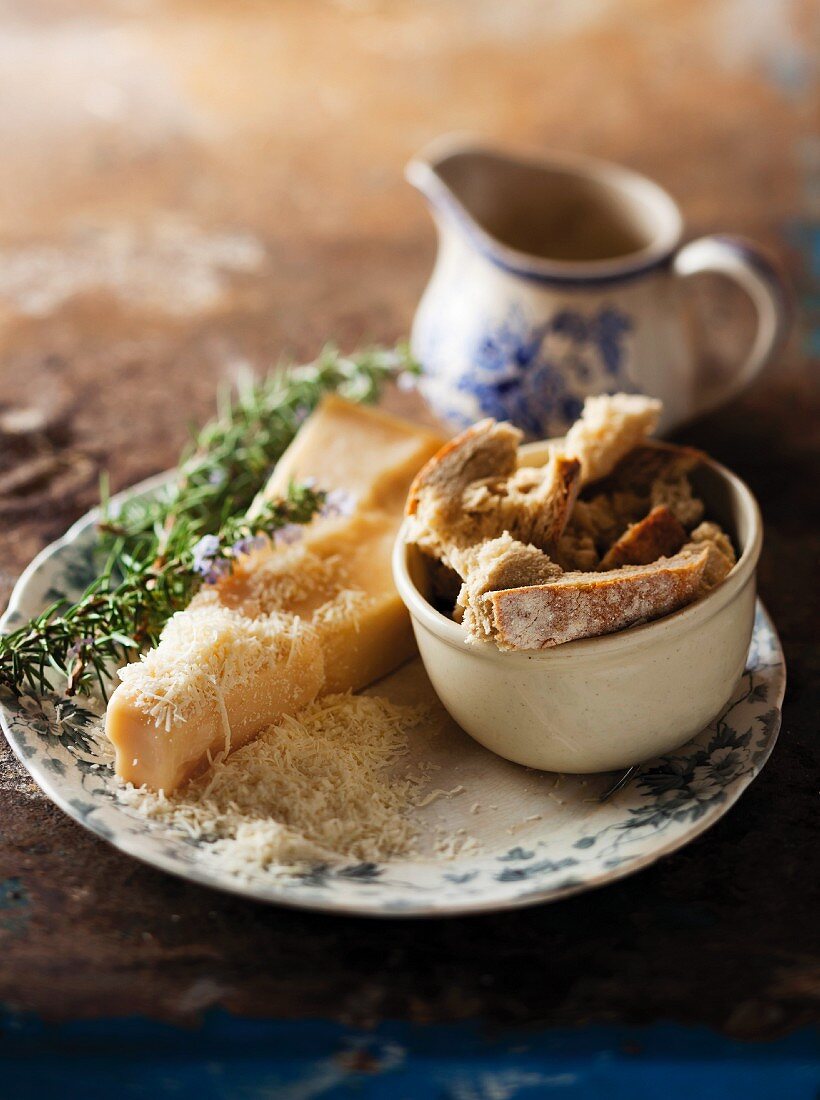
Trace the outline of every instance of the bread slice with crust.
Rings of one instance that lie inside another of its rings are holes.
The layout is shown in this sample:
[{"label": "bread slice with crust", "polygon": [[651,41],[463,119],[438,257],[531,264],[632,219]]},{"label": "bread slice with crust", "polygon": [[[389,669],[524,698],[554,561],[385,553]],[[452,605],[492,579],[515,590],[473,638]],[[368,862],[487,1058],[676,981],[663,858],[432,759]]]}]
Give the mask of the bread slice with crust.
[{"label": "bread slice with crust", "polygon": [[574,506],[580,487],[581,466],[577,459],[572,459],[555,452],[544,467],[523,467],[517,470],[499,490],[493,510],[493,524],[497,535],[507,531],[516,539],[533,545],[549,553],[553,551],[562,535]]},{"label": "bread slice with crust", "polygon": [[508,533],[512,538],[550,552],[561,537],[580,488],[580,462],[555,452],[543,468],[517,468],[517,450],[522,434],[508,424],[482,421],[446,444],[418,474],[411,487],[406,507],[409,541],[458,570],[458,551]]},{"label": "bread slice with crust", "polygon": [[581,638],[603,635],[667,614],[695,600],[698,595],[709,552],[708,548],[702,547],[648,565],[627,567],[602,573],[567,573],[549,583],[495,592],[491,595],[493,638],[501,650],[540,650]]},{"label": "bread slice with crust", "polygon": [[517,467],[517,453],[523,434],[508,423],[486,419],[476,423],[444,444],[421,469],[411,483],[405,510],[407,515],[416,515],[423,501],[425,492],[435,492],[437,499],[452,500],[471,483],[486,478],[510,476]]},{"label": "bread slice with crust", "polygon": [[611,546],[600,562],[600,570],[616,569],[628,565],[647,565],[662,557],[669,557],[679,552],[687,540],[687,531],[672,511],[662,505],[652,509],[643,519],[629,526]]},{"label": "bread slice with crust", "polygon": [[498,590],[541,584],[556,578],[563,572],[544,552],[535,546],[515,540],[506,531],[502,536],[459,552],[457,556],[458,571],[464,580],[457,598],[457,607],[462,613],[461,621],[466,628],[468,641],[485,641],[492,637],[492,610],[488,594]]},{"label": "bread slice with crust", "polygon": [[482,539],[482,523],[464,509],[464,496],[469,487],[508,478],[517,468],[517,450],[523,434],[508,424],[488,419],[480,421],[446,443],[421,469],[411,484],[405,508],[408,519],[407,538],[425,551],[442,560],[447,560],[448,547],[468,546]]}]

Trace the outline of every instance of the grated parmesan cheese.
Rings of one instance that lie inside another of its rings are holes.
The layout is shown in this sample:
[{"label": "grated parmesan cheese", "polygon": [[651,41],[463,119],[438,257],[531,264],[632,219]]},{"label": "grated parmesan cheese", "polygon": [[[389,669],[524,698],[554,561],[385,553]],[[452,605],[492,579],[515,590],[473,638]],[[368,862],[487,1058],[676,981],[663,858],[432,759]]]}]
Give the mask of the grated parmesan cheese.
[{"label": "grated parmesan cheese", "polygon": [[438,788],[428,793],[422,800],[417,803],[417,808],[424,808],[430,805],[439,799],[449,799],[465,790],[462,785],[458,785],[450,790]]},{"label": "grated parmesan cheese", "polygon": [[[352,620],[368,603],[367,593],[350,588],[338,558],[322,558],[301,545],[282,550],[264,549],[242,559],[230,581],[219,588],[203,588],[185,610],[175,614],[163,628],[162,645],[143,654],[140,660],[119,669],[118,676],[131,692],[137,706],[153,720],[155,727],[169,731],[177,723],[196,723],[217,708],[229,744],[230,734],[224,696],[240,685],[273,675],[279,668],[310,664],[319,685],[323,676],[323,657],[315,635],[318,624]],[[304,618],[295,609],[306,603]]]},{"label": "grated parmesan cheese", "polygon": [[210,771],[171,796],[127,784],[120,791],[120,799],[146,817],[187,832],[190,836],[213,841],[213,857],[228,871],[239,874],[310,859],[348,858],[371,861],[412,854],[419,828],[408,817],[426,776],[419,770],[397,774],[397,767],[409,751],[407,733],[423,719],[425,708],[396,705],[381,697],[338,694],[323,697],[294,716],[283,717],[255,740],[229,755],[219,754]]}]

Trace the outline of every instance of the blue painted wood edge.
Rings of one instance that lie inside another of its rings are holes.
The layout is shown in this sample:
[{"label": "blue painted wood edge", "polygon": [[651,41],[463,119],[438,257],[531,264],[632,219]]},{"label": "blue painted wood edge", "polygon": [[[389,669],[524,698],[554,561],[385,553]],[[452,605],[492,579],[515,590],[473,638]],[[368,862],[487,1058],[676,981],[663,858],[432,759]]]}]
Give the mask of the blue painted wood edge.
[{"label": "blue painted wood edge", "polygon": [[641,1028],[595,1026],[581,1029],[509,1030],[489,1033],[472,1023],[419,1026],[397,1022],[383,1023],[369,1032],[326,1021],[251,1020],[212,1010],[190,1031],[141,1018],[91,1020],[57,1024],[8,1013],[0,1017],[0,1078],[2,1094],[21,1098],[54,1095],[95,1100],[99,1097],[195,1096],[200,1100],[255,1100],[267,1097],[385,1100],[420,1097],[448,1100],[521,1100],[556,1095],[577,1100],[605,1096],[610,1100],[663,1096],[664,1100],[689,1100],[697,1089],[698,1100],[740,1095],[749,1100],[778,1097],[815,1100],[820,1089],[820,1041],[815,1030],[805,1029],[770,1042],[750,1043],[729,1039],[706,1029],[667,1024]]}]

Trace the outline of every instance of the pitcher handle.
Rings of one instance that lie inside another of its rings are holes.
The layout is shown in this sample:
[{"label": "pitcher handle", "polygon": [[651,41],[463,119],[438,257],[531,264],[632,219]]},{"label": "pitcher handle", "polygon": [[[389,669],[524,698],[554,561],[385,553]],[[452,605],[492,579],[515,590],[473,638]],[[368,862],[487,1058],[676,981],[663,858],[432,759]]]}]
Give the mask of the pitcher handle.
[{"label": "pitcher handle", "polygon": [[751,298],[757,312],[757,329],[750,351],[732,374],[709,387],[695,405],[692,415],[699,415],[713,410],[736,396],[747,387],[785,341],[790,327],[792,312],[790,291],[786,280],[765,252],[753,242],[736,236],[713,235],[697,239],[683,246],[674,257],[673,267],[676,274],[685,277],[707,272],[721,274],[735,281]]}]

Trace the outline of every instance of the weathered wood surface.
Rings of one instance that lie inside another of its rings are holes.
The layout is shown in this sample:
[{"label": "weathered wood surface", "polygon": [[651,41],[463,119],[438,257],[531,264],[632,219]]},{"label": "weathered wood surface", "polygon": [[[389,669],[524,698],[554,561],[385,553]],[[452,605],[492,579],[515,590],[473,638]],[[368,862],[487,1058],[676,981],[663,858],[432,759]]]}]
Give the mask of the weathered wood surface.
[{"label": "weathered wood surface", "polygon": [[[285,352],[309,358],[329,336],[344,345],[405,334],[434,253],[433,232],[420,202],[401,179],[402,165],[415,148],[442,130],[461,128],[541,146],[586,151],[622,161],[656,176],[683,202],[691,234],[717,229],[746,232],[773,246],[792,273],[805,309],[789,348],[741,400],[681,434],[736,469],[759,495],[768,527],[759,587],[786,644],[790,681],[780,744],[763,776],[719,825],[687,849],[631,880],[551,907],[468,920],[382,924],[263,908],[190,886],[130,861],[82,831],[40,795],[4,746],[0,752],[0,1001],[9,1008],[58,1018],[135,1012],[186,1021],[213,1004],[252,1015],[320,1015],[363,1024],[388,1017],[544,1024],[672,1019],[714,1025],[738,1036],[769,1036],[815,1017],[820,993],[817,862],[817,581],[818,390],[817,245],[820,208],[816,6],[806,2],[535,3],[228,2],[125,5],[109,0],[17,2],[6,8],[0,30],[0,600],[28,560],[94,502],[97,473],[107,467],[117,488],[172,464],[190,420],[208,416],[216,384],[246,363],[261,369]],[[730,330],[722,299],[707,299],[715,334]]]}]

